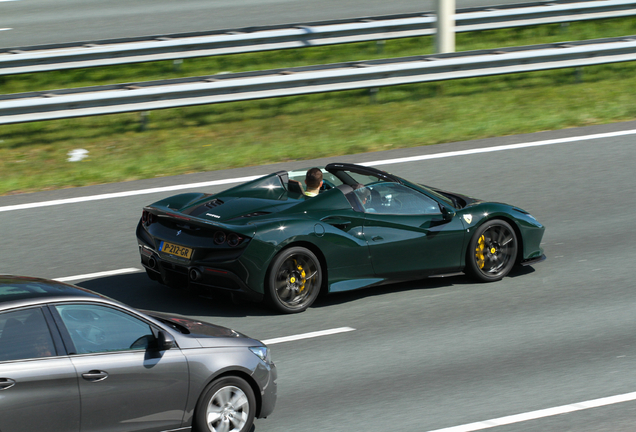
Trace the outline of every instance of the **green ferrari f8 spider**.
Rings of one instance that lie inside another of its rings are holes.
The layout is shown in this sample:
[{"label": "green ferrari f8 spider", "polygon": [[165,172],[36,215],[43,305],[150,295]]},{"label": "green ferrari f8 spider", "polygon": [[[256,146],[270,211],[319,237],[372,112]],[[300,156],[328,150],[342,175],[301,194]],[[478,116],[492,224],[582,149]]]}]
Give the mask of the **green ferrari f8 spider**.
[{"label": "green ferrari f8 spider", "polygon": [[136,231],[142,263],[150,278],[170,286],[200,290],[223,290],[255,301],[268,300],[279,311],[287,313],[301,312],[312,304],[320,292],[338,292],[431,276],[464,272],[481,281],[497,281],[506,276],[516,264],[529,265],[546,259],[540,244],[545,229],[534,217],[522,209],[506,204],[483,201],[421,185],[374,168],[344,163],[332,163],[323,168],[323,185],[317,197],[303,195],[304,171],[273,173],[217,194],[187,193],[170,197],[145,207]]}]

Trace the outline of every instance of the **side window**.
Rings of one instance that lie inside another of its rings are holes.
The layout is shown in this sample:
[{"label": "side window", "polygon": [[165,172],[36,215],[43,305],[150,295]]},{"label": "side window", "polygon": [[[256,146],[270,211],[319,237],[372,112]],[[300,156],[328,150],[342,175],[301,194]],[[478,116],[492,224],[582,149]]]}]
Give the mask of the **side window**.
[{"label": "side window", "polygon": [[400,184],[386,182],[360,187],[353,192],[359,200],[365,213],[376,213],[400,215],[414,215],[437,214],[441,212],[439,205],[436,201],[419,192]]},{"label": "side window", "polygon": [[10,312],[0,313],[0,361],[48,357],[56,355],[55,349],[51,334],[42,311],[40,308],[31,308]]},{"label": "side window", "polygon": [[105,306],[82,304],[64,304],[55,306],[61,318],[69,333],[77,354],[146,349],[150,343],[155,340],[151,327],[143,321],[122,311]]}]

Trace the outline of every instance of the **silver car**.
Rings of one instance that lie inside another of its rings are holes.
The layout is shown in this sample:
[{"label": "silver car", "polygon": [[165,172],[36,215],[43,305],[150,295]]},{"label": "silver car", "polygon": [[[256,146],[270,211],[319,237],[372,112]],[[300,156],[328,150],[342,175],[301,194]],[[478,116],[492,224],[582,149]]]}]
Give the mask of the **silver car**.
[{"label": "silver car", "polygon": [[230,329],[181,317],[151,313],[143,313],[94,292],[75,286],[43,279],[0,275],[0,432],[143,431],[249,431],[255,419],[269,416],[276,403],[276,369],[264,344]]}]

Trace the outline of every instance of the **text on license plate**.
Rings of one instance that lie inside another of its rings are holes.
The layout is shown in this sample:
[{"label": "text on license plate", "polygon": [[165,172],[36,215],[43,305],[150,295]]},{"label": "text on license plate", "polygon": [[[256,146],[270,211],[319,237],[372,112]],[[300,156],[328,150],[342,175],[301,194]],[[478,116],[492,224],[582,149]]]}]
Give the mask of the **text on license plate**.
[{"label": "text on license plate", "polygon": [[191,257],[193,250],[190,248],[185,247],[163,241],[160,244],[159,250],[166,253],[180,257],[188,259]]}]

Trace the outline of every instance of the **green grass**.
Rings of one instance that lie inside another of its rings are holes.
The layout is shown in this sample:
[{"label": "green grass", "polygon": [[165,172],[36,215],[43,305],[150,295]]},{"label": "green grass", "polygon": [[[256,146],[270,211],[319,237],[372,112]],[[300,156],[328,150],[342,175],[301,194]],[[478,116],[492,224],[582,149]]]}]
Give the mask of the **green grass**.
[{"label": "green grass", "polygon": [[[572,69],[382,88],[373,100],[365,90],[152,111],[149,115],[146,130],[140,131],[140,113],[135,113],[0,126],[0,195],[129,180],[381,150],[631,120],[636,119],[636,62],[583,68],[580,78]],[[433,53],[432,37],[388,41],[384,44],[368,43],[187,60],[176,70],[171,62],[164,62],[0,77],[0,94],[214,74],[226,71],[234,72]],[[457,51],[557,42],[636,34],[636,17],[590,22],[457,34]],[[78,148],[89,149],[89,158],[79,162],[67,162],[67,152]]]}]

